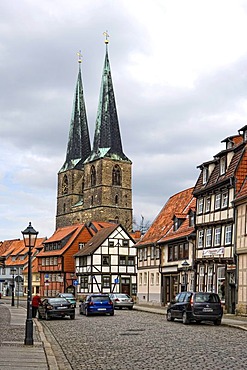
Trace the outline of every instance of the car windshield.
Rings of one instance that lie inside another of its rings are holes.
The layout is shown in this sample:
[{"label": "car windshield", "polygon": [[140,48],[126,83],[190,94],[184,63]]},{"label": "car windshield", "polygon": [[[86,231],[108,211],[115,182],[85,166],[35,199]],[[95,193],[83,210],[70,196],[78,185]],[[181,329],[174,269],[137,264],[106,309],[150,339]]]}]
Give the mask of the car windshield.
[{"label": "car windshield", "polygon": [[131,298],[126,294],[115,294],[115,297],[118,298]]},{"label": "car windshield", "polygon": [[64,298],[51,298],[48,300],[50,304],[58,304],[67,303],[67,300]]},{"label": "car windshield", "polygon": [[69,293],[64,293],[60,295],[63,297],[70,298],[74,298],[74,295]]},{"label": "car windshield", "polygon": [[219,298],[218,295],[210,293],[198,293],[195,298],[195,302],[198,303],[202,302],[203,303],[217,303],[219,302]]},{"label": "car windshield", "polygon": [[96,297],[91,297],[91,300],[94,302],[107,302],[109,301],[109,297],[107,296],[94,296]]}]

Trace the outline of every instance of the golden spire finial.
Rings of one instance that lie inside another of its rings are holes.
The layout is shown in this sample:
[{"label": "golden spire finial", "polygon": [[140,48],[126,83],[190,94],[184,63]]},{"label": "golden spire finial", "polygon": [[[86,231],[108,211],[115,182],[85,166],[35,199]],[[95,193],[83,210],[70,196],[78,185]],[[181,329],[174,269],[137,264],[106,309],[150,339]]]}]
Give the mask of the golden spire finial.
[{"label": "golden spire finial", "polygon": [[108,33],[108,31],[104,31],[106,32],[103,32],[103,34],[105,37],[105,44],[108,44],[109,42],[108,38],[110,37]]},{"label": "golden spire finial", "polygon": [[77,51],[78,61],[79,65],[82,61],[82,58],[81,49],[78,53]]}]

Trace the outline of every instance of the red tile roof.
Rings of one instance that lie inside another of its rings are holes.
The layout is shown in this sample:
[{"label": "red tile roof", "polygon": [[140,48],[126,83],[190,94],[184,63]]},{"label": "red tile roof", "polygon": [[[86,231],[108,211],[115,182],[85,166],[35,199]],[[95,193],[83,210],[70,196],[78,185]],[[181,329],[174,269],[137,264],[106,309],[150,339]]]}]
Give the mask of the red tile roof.
[{"label": "red tile roof", "polygon": [[[194,188],[193,187],[182,191],[172,196],[171,196],[150,227],[141,240],[136,245],[137,247],[157,242],[166,237],[168,233],[172,233],[173,227],[173,218],[175,214],[182,214],[186,216],[193,207],[194,209],[196,200],[193,196],[193,192]],[[178,230],[182,229],[183,222]],[[184,227],[186,229],[186,223]],[[185,232],[185,229],[182,231]]]}]

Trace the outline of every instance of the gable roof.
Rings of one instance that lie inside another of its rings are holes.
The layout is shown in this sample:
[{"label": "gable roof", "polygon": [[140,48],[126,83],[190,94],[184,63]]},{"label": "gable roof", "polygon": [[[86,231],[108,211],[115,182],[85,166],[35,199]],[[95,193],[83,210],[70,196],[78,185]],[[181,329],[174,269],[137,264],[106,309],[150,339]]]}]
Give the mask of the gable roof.
[{"label": "gable roof", "polygon": [[83,249],[78,252],[73,256],[76,257],[77,257],[89,255],[93,254],[98,247],[111,235],[113,231],[117,229],[120,225],[118,224],[112,225],[106,228],[104,228],[100,230],[90,239],[83,248]]},{"label": "gable roof", "polygon": [[[142,239],[136,245],[136,247],[147,245],[159,242],[163,238],[170,232],[173,227],[173,218],[175,214],[183,214],[187,215],[190,211],[195,205],[195,199],[193,196],[193,192],[194,188],[192,187],[182,191],[170,197],[169,199],[156,218],[148,230],[144,235]],[[181,225],[178,230],[183,226]]]}]

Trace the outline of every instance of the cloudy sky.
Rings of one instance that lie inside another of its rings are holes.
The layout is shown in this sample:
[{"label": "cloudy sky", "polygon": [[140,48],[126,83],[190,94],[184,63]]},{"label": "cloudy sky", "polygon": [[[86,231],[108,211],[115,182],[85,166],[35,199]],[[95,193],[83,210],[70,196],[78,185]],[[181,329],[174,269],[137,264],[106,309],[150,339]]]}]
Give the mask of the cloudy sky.
[{"label": "cloudy sky", "polygon": [[41,0],[0,0],[0,218],[0,240],[19,238],[30,220],[41,236],[52,236],[55,223],[57,174],[65,159],[74,90],[78,72],[77,51],[81,50],[83,57],[82,69],[84,91],[91,137],[93,138],[105,49],[103,33],[107,29],[110,36],[109,53],[122,138],[125,153],[133,162],[133,200],[134,216],[138,223],[143,215],[146,221],[152,221],[171,195],[195,184],[199,174],[198,165],[213,158],[216,153],[225,147],[220,141],[235,133],[247,123],[247,0]]}]

